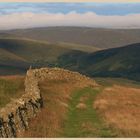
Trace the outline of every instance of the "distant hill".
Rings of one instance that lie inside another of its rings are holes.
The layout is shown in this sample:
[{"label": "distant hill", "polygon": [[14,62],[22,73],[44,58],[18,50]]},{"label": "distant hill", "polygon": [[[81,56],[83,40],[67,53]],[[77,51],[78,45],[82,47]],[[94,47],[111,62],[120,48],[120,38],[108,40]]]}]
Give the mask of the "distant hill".
[{"label": "distant hill", "polygon": [[86,75],[96,77],[122,77],[126,78],[140,81],[140,62],[139,64],[140,56],[139,54],[140,50],[140,43],[133,44],[122,47],[103,50],[98,51],[94,52],[91,53],[73,49],[73,46],[72,48],[68,45],[52,44],[50,43],[33,40],[21,39],[0,39],[0,73],[1,75],[6,74],[21,74],[26,72],[26,71],[30,66],[35,67],[43,67],[47,66],[52,67],[61,67],[76,71],[78,71]]},{"label": "distant hill", "polygon": [[5,36],[12,37],[21,37],[44,41],[47,41],[51,43],[66,43],[74,44],[87,45],[85,46],[87,49],[91,48],[91,52],[92,51],[92,47],[97,47],[95,48],[102,49],[113,48],[123,46],[140,42],[140,29],[107,29],[97,28],[77,27],[45,27],[43,28],[23,29],[14,30],[8,31],[1,31],[0,33],[0,37],[7,37]]},{"label": "distant hill", "polygon": [[7,38],[3,39],[0,39],[0,73],[1,75],[6,74],[18,74],[25,73],[27,69],[31,66],[36,67],[51,66],[51,65],[55,66],[56,63],[58,58],[59,57],[66,53],[73,51],[74,51],[70,46],[68,47],[61,45],[51,44],[46,42],[42,42],[34,40],[24,39],[16,39]]},{"label": "distant hill", "polygon": [[75,70],[77,70],[85,74],[90,76],[109,77],[122,77],[140,81],[140,54],[139,56],[140,48],[140,43],[136,43],[138,44],[134,44],[123,47],[110,49],[106,50],[99,51],[94,53],[88,53],[85,55],[84,55],[80,53],[73,54],[75,53],[68,53],[64,55],[59,58],[59,64],[61,64],[60,66],[70,69]]}]

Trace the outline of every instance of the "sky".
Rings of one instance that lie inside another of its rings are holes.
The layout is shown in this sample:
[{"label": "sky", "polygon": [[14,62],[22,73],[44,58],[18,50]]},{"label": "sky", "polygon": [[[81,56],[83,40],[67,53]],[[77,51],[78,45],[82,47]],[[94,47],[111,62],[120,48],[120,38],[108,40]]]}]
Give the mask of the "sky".
[{"label": "sky", "polygon": [[21,28],[43,27],[54,26],[82,26],[86,27],[107,28],[140,28],[140,3],[97,3],[93,2],[75,3],[63,3],[65,2],[57,3],[29,3],[19,2],[21,3],[15,2],[10,3],[6,2],[0,2],[0,30],[5,30]]}]

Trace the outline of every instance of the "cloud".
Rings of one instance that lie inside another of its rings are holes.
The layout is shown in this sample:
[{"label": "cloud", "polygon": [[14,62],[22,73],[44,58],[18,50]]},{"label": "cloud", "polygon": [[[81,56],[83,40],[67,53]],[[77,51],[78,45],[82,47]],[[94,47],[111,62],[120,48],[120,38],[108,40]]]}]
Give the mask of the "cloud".
[{"label": "cloud", "polygon": [[7,15],[0,15],[0,30],[9,29],[26,28],[39,27],[58,26],[80,26],[93,27],[112,28],[140,28],[140,14],[131,14],[122,16],[112,15],[113,16],[97,15],[97,14],[93,12],[89,12],[81,14],[82,13],[71,12],[67,14],[57,13],[53,13],[37,14],[29,12],[24,12],[26,13],[15,13]]},{"label": "cloud", "polygon": [[140,13],[140,3],[93,3],[95,2],[87,3],[89,2],[81,3],[48,3],[44,2],[46,3],[1,3],[0,6],[0,13],[1,15],[5,14],[20,13],[28,12],[44,14],[47,13],[56,13],[60,12],[66,14],[67,14],[72,11],[76,11],[77,13],[81,13],[94,12],[99,15],[122,15],[133,14],[131,13],[136,14]]}]

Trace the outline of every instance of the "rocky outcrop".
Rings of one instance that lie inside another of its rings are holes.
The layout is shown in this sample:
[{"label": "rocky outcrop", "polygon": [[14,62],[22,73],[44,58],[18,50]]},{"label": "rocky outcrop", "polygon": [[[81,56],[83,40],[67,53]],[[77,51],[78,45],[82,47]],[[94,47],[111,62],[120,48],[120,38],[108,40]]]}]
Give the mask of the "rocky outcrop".
[{"label": "rocky outcrop", "polygon": [[25,82],[25,93],[21,98],[17,99],[6,105],[6,107],[2,108],[0,111],[0,137],[17,137],[18,134],[20,134],[20,132],[25,131],[29,126],[28,124],[30,120],[31,119],[36,116],[37,112],[43,107],[43,100],[40,91],[39,86],[39,82],[45,80],[45,79],[58,80],[78,80],[77,84],[78,83],[84,79],[89,85],[96,85],[96,83],[93,84],[94,81],[91,79],[78,73],[79,72],[70,72],[72,71],[56,68],[42,68],[40,69],[28,70],[26,75]]}]

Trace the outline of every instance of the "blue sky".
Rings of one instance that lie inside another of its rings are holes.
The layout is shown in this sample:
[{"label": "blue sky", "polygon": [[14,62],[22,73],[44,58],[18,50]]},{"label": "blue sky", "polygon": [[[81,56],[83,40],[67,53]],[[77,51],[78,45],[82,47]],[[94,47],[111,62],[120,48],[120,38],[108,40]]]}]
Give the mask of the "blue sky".
[{"label": "blue sky", "polygon": [[25,28],[39,27],[58,26],[81,26],[88,27],[109,28],[140,28],[140,3],[94,3],[96,2],[88,3],[87,2],[81,3],[20,3],[22,2],[18,3],[17,2],[13,3],[5,3],[0,2],[0,30],[6,29],[6,30],[10,29]]},{"label": "blue sky", "polygon": [[123,15],[140,13],[140,3],[0,3],[0,12],[1,16],[2,14],[19,13],[24,12],[41,13],[61,13],[66,14],[72,11],[79,13],[93,12],[99,15]]}]

